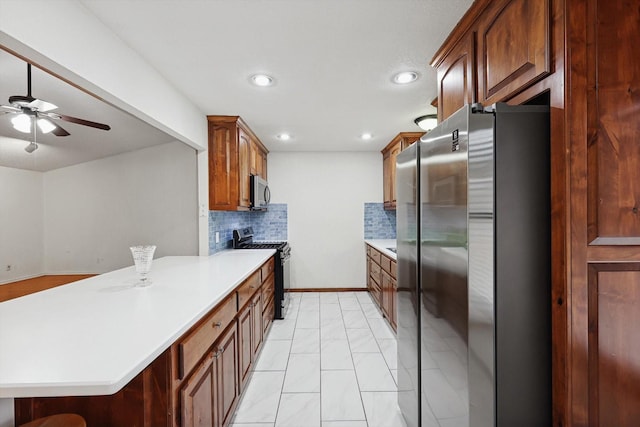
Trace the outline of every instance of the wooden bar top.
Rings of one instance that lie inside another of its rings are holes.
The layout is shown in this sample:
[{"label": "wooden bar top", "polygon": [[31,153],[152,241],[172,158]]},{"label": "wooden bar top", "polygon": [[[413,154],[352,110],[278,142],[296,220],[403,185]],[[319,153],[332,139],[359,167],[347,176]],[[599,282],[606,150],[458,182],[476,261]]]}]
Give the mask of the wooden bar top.
[{"label": "wooden bar top", "polygon": [[95,276],[95,274],[75,274],[73,275],[45,275],[41,276],[0,285],[0,302],[2,302],[44,290],[70,283],[87,278]]}]

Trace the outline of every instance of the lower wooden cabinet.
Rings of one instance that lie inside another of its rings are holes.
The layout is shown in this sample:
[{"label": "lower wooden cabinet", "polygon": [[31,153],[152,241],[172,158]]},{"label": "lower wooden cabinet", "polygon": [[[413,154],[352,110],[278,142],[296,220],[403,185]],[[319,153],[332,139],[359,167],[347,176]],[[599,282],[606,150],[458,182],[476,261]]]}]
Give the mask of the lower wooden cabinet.
[{"label": "lower wooden cabinet", "polygon": [[214,358],[216,367],[214,381],[214,385],[217,389],[218,416],[216,425],[225,426],[229,424],[240,392],[239,382],[238,355],[238,335],[236,326],[234,324],[225,335],[219,340],[217,345],[214,345]]},{"label": "lower wooden cabinet", "polygon": [[[238,314],[239,348],[240,382],[241,391],[249,377],[250,369],[261,347],[263,339],[263,314],[261,299],[262,292],[257,292],[250,301]],[[273,312],[270,316],[273,317]]]},{"label": "lower wooden cabinet", "polygon": [[213,426],[216,409],[217,396],[214,385],[215,367],[213,353],[210,353],[186,382],[180,392],[180,396],[182,412],[182,427],[208,426]]},{"label": "lower wooden cabinet", "polygon": [[249,376],[252,359],[252,346],[251,341],[252,321],[251,317],[252,313],[248,306],[240,312],[238,316],[239,348],[240,383],[242,387],[246,382]]},{"label": "lower wooden cabinet", "polygon": [[239,395],[238,378],[238,333],[237,328],[234,323],[214,345],[213,350],[208,354],[181,388],[180,395],[182,427],[224,426],[228,424]]},{"label": "lower wooden cabinet", "polygon": [[251,337],[252,347],[252,355],[255,357],[261,348],[263,340],[262,315],[263,314],[262,307],[261,292],[258,292],[251,301],[250,305],[251,309],[252,333]]},{"label": "lower wooden cabinet", "polygon": [[390,258],[370,245],[366,245],[367,257],[367,287],[370,293],[381,309],[383,315],[395,332],[397,329],[397,288],[396,275],[397,263],[395,259]]}]

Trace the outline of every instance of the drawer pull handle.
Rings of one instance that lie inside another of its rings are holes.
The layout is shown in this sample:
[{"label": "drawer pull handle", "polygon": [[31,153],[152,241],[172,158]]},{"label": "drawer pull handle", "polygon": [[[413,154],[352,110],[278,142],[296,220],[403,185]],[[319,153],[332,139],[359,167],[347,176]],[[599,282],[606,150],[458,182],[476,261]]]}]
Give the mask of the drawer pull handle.
[{"label": "drawer pull handle", "polygon": [[222,326],[221,322],[214,322],[213,325],[214,327],[218,327],[218,328]]}]

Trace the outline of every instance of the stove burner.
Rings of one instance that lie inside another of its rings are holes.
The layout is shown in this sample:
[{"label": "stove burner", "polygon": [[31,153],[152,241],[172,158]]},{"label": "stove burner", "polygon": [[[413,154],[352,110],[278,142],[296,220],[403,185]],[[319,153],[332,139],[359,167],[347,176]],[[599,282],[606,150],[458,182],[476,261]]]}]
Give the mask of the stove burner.
[{"label": "stove burner", "polygon": [[277,250],[282,248],[288,243],[284,242],[258,242],[254,243],[250,243],[242,244],[237,248],[246,249],[273,249]]}]

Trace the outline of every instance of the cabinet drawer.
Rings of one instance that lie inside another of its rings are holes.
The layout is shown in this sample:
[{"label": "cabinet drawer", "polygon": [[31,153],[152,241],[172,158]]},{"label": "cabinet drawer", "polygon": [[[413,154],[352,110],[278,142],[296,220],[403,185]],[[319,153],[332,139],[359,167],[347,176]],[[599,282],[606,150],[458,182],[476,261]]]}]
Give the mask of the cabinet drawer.
[{"label": "cabinet drawer", "polygon": [[234,292],[224,301],[215,308],[210,314],[206,316],[204,321],[194,328],[179,344],[179,354],[180,358],[179,369],[179,376],[181,380],[197,363],[208,350],[214,342],[233,320],[237,312],[236,307],[236,298]]},{"label": "cabinet drawer", "polygon": [[254,273],[246,280],[240,285],[237,292],[238,304],[238,309],[240,309],[250,300],[253,295],[260,287],[261,283],[260,279],[261,271],[259,270]]},{"label": "cabinet drawer", "polygon": [[393,260],[391,260],[390,273],[390,274],[395,280],[397,277],[397,261]]},{"label": "cabinet drawer", "polygon": [[261,268],[261,280],[264,282],[269,276],[271,274],[274,272],[274,259],[272,256]]},{"label": "cabinet drawer", "polygon": [[381,269],[379,265],[375,263],[371,262],[373,263],[370,263],[370,275],[374,281],[378,284],[380,284],[381,278]]},{"label": "cabinet drawer", "polygon": [[266,334],[273,320],[274,316],[274,299],[272,298],[270,302],[266,305],[262,315],[263,317],[263,333],[266,339]]},{"label": "cabinet drawer", "polygon": [[370,247],[369,248],[369,255],[372,259],[374,261],[379,264],[380,264],[381,253],[375,249]]},{"label": "cabinet drawer", "polygon": [[272,277],[267,280],[267,281],[263,283],[262,290],[262,296],[263,306],[266,306],[271,299],[273,299],[274,295],[275,281],[273,275]]},{"label": "cabinet drawer", "polygon": [[381,303],[381,290],[379,286],[379,285],[374,282],[372,287],[371,290],[372,295],[379,306]]},{"label": "cabinet drawer", "polygon": [[392,272],[391,271],[391,259],[385,256],[386,255],[381,255],[380,260],[380,265],[382,269],[388,273]]}]

